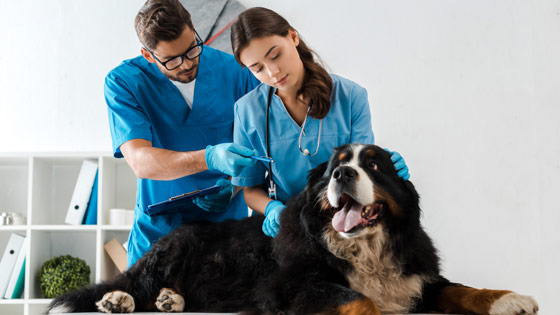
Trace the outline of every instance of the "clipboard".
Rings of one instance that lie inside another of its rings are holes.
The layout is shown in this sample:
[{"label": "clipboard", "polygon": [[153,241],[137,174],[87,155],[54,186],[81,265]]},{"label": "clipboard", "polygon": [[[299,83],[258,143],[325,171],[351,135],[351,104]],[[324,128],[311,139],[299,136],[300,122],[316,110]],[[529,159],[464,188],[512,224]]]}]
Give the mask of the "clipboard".
[{"label": "clipboard", "polygon": [[177,213],[183,211],[187,208],[198,207],[192,202],[193,198],[203,196],[214,193],[220,190],[220,186],[215,185],[210,187],[186,193],[176,196],[172,197],[167,200],[153,204],[148,206],[147,213],[150,217],[164,214],[168,214]]}]

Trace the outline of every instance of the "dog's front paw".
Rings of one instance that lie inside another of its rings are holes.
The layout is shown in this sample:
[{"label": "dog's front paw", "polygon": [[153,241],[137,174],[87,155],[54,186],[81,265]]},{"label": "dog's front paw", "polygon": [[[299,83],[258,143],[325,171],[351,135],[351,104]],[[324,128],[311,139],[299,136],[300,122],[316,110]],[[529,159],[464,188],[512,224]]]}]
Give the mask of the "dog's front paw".
[{"label": "dog's front paw", "polygon": [[100,301],[96,302],[96,306],[100,312],[109,313],[130,313],[134,312],[135,307],[135,303],[133,297],[129,294],[125,292],[117,290],[118,291],[114,291],[106,293]]},{"label": "dog's front paw", "polygon": [[157,309],[163,312],[182,312],[185,306],[185,302],[182,296],[172,289],[166,288],[161,288],[159,295],[156,300],[156,305]]},{"label": "dog's front paw", "polygon": [[537,314],[538,310],[538,305],[536,301],[531,297],[517,294],[512,292],[501,297],[494,302],[491,307],[489,313],[499,315],[514,315],[523,314],[532,315]]}]

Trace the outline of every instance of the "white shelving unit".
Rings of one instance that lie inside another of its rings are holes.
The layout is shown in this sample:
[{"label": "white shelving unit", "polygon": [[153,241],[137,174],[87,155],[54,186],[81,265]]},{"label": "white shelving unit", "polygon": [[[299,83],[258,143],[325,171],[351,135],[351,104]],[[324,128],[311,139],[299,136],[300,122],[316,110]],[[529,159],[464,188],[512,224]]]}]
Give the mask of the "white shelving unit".
[{"label": "white shelving unit", "polygon": [[[123,159],[114,159],[110,153],[34,153],[12,154],[0,153],[0,211],[18,212],[27,217],[27,224],[16,226],[0,226],[0,251],[3,252],[11,233],[18,233],[26,236],[29,240],[26,259],[24,298],[15,300],[0,299],[0,314],[15,314],[34,315],[42,314],[51,299],[44,299],[38,284],[38,273],[41,266],[46,260],[59,255],[70,255],[84,259],[91,269],[90,283],[97,282],[111,278],[119,272],[103,250],[103,245],[115,237],[122,243],[126,242],[131,226],[109,226],[109,209],[114,208],[134,209],[136,190],[136,177]],[[67,225],[64,221],[83,159],[97,160],[99,166],[98,207],[97,225]]]}]

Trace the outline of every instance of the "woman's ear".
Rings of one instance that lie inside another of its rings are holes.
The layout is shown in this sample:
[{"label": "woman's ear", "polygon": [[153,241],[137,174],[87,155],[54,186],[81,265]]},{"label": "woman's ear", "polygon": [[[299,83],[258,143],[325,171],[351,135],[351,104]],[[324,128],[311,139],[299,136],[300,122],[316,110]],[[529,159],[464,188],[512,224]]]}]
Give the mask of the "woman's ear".
[{"label": "woman's ear", "polygon": [[294,29],[290,29],[288,35],[290,38],[294,43],[296,47],[299,45],[299,34]]}]

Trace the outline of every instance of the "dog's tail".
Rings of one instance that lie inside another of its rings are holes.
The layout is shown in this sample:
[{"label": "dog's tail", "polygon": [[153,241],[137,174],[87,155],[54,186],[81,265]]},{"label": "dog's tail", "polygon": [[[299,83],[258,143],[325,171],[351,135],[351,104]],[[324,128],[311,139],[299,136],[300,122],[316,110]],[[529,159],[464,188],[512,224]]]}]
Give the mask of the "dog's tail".
[{"label": "dog's tail", "polygon": [[106,293],[117,290],[126,290],[128,286],[128,279],[121,274],[113,280],[93,285],[83,288],[71,291],[57,297],[51,302],[46,311],[46,314],[55,314],[81,312],[98,312],[98,309],[95,303],[103,298]]}]

